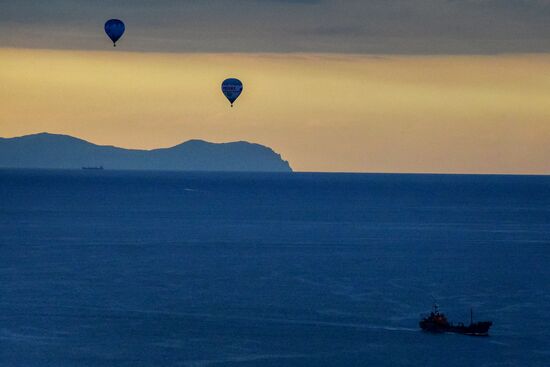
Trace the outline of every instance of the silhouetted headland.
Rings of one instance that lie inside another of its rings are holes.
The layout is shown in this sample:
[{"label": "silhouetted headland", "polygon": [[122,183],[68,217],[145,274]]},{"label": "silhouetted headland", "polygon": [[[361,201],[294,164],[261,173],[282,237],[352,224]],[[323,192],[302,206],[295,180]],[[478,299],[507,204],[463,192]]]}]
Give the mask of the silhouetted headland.
[{"label": "silhouetted headland", "polygon": [[292,170],[288,162],[282,159],[281,156],[268,147],[243,141],[227,143],[212,143],[200,140],[191,140],[169,148],[146,150],[125,149],[112,146],[101,146],[71,136],[45,133],[40,133],[13,138],[0,138],[0,167],[8,168],[80,169],[84,167],[102,167],[106,169],[135,170],[173,170],[196,171],[252,171],[275,172],[291,172]]}]

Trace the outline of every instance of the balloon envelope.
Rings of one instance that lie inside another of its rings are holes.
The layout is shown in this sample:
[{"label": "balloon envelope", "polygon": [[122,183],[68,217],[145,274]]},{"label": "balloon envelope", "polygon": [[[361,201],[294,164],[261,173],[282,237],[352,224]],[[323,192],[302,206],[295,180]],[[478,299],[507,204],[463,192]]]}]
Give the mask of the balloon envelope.
[{"label": "balloon envelope", "polygon": [[123,22],[121,20],[117,19],[110,19],[105,23],[104,28],[105,31],[109,38],[113,41],[113,45],[115,46],[116,42],[120,39],[123,34],[125,30],[125,26]]},{"label": "balloon envelope", "polygon": [[242,92],[243,88],[243,85],[241,81],[237,79],[233,78],[229,78],[229,79],[224,80],[221,87],[223,93],[230,102],[232,106],[234,102],[239,96]]}]

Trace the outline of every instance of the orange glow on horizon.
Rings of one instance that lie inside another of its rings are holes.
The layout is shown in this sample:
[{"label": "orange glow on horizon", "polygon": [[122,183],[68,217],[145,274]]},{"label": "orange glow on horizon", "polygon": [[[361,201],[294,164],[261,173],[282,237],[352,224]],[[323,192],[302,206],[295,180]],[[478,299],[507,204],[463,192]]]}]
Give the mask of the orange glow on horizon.
[{"label": "orange glow on horizon", "polygon": [[[270,146],[288,160],[296,171],[505,173],[550,173],[550,55],[450,56],[381,56],[290,54],[191,54],[125,53],[118,49],[103,52],[0,49],[0,136],[9,137],[45,131],[72,135],[96,143],[132,148],[153,148],[171,146],[190,139],[201,139],[218,142],[246,140]],[[221,93],[220,82],[228,77],[237,77],[245,83],[243,93],[232,109]]]}]

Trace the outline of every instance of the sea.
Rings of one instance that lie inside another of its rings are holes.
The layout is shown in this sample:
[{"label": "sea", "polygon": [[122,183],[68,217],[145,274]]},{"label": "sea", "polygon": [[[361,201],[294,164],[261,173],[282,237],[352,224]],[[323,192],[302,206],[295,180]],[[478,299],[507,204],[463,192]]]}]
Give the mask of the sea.
[{"label": "sea", "polygon": [[[0,366],[192,366],[484,366],[550,366],[550,176],[279,173],[150,172],[95,170],[0,170]],[[435,301],[451,321],[469,323],[471,309],[475,320],[494,322],[488,337],[425,333],[417,324]]]}]

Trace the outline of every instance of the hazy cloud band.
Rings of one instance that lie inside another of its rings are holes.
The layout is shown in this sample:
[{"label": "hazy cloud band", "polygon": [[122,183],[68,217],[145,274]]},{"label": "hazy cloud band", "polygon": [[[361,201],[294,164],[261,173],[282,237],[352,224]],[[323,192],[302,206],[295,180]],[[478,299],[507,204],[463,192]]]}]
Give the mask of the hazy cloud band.
[{"label": "hazy cloud band", "polygon": [[325,52],[348,53],[423,54],[473,54],[550,52],[550,0],[345,0],[235,0],[230,2],[225,0],[147,1],[142,0],[110,1],[59,0],[41,1],[22,1],[0,1],[0,47],[71,49],[103,49],[109,45],[102,31],[103,22],[112,16],[124,19],[127,24],[127,34],[120,46],[129,51],[195,52]]}]

